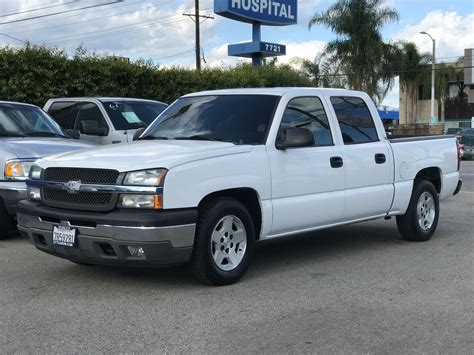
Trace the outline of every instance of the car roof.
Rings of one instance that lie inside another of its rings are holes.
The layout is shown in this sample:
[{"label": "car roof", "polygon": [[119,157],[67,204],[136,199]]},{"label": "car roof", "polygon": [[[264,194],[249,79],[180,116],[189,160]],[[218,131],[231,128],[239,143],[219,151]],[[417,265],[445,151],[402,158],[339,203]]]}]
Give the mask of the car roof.
[{"label": "car roof", "polygon": [[0,105],[6,104],[11,105],[25,106],[39,108],[38,106],[32,104],[26,103],[21,102],[7,101],[0,100]]},{"label": "car roof", "polygon": [[66,97],[62,98],[52,98],[48,101],[99,101],[103,102],[122,101],[134,101],[141,102],[160,103],[164,104],[163,102],[155,100],[137,98],[117,97]]},{"label": "car roof", "polygon": [[269,95],[282,96],[286,94],[297,93],[302,93],[306,92],[310,94],[332,93],[340,95],[362,94],[362,92],[344,89],[326,88],[304,87],[278,87],[276,88],[248,88],[232,89],[214,90],[198,92],[182,96],[185,97],[201,96],[216,95]]}]

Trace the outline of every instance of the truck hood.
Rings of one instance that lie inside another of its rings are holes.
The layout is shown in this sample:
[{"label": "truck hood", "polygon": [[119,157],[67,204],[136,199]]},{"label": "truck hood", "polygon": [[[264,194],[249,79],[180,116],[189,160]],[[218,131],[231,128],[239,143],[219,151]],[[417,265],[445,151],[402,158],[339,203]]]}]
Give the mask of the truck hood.
[{"label": "truck hood", "polygon": [[155,140],[151,141],[141,141],[130,143],[107,145],[79,152],[73,152],[40,160],[38,163],[42,168],[55,167],[72,167],[106,169],[113,169],[121,172],[157,168],[165,168],[170,169],[176,166],[195,161],[210,158],[227,155],[251,152],[254,148],[250,145],[235,145],[230,143],[202,141],[170,140]]},{"label": "truck hood", "polygon": [[90,148],[92,145],[75,140],[63,138],[47,137],[26,137],[24,138],[6,138],[0,140],[0,149],[17,158],[39,158],[58,154],[79,149]]}]

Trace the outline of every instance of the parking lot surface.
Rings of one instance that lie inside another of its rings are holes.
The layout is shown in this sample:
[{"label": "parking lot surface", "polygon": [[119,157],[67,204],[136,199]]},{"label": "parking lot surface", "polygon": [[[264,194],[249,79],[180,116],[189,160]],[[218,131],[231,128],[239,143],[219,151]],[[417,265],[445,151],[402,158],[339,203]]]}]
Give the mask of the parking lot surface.
[{"label": "parking lot surface", "polygon": [[260,244],[249,272],[240,283],[228,287],[214,288],[198,284],[184,267],[160,270],[138,270],[80,266],[39,252],[25,240],[16,234],[0,243],[0,348],[2,353],[95,353],[99,352],[160,353],[192,352],[197,353],[340,353],[344,352],[367,353],[473,353],[474,343],[474,161],[463,162],[462,171],[464,186],[459,195],[441,204],[441,215],[438,229],[432,240],[426,243],[403,242],[397,231],[395,221],[377,221],[342,227],[287,239]]}]

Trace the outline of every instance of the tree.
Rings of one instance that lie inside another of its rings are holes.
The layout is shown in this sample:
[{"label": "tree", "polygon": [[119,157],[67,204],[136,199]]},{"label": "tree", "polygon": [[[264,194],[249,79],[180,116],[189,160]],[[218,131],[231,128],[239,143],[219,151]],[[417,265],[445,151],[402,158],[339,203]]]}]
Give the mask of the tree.
[{"label": "tree", "polygon": [[420,53],[415,43],[401,41],[396,43],[390,56],[389,62],[393,64],[391,65],[394,75],[399,76],[400,86],[400,90],[403,94],[403,99],[405,103],[405,110],[404,114],[406,118],[406,123],[415,123],[416,119],[416,110],[418,98],[417,92],[418,86],[425,74],[426,65],[432,60],[432,55],[425,53]]},{"label": "tree", "polygon": [[339,0],[325,11],[314,15],[308,24],[310,29],[315,25],[323,25],[328,27],[337,35],[336,39],[329,42],[325,47],[324,54],[328,57],[331,64],[337,63],[338,67],[348,71],[347,76],[348,86],[352,89],[366,91],[376,102],[380,102],[393,85],[394,77],[391,72],[386,73],[387,58],[392,49],[390,44],[386,44],[382,38],[381,31],[384,25],[388,23],[398,21],[399,15],[395,9],[384,6],[384,0]]}]

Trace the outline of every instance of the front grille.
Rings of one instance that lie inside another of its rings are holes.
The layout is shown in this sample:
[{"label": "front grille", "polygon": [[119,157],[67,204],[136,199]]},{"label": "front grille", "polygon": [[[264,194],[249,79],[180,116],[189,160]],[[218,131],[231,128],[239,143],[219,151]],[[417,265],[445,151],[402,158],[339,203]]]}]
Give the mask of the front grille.
[{"label": "front grille", "polygon": [[111,185],[116,184],[119,176],[119,172],[115,170],[103,169],[74,168],[46,168],[44,175],[44,180],[54,182],[61,182],[76,181],[80,180],[82,184],[98,184]]},{"label": "front grille", "polygon": [[[114,193],[82,192],[74,193],[69,193],[65,190],[43,188],[42,193],[42,199],[44,204],[51,207],[89,211],[109,211],[114,209],[118,198],[118,194]],[[119,183],[119,172],[115,170],[103,169],[73,168],[47,168],[44,173],[43,180],[50,182],[59,182],[66,183],[70,181],[81,181],[81,184],[113,185]]]},{"label": "front grille", "polygon": [[108,193],[104,193],[82,192],[75,194],[71,194],[66,191],[60,190],[55,190],[45,189],[43,193],[44,201],[47,202],[52,202],[58,204],[67,204],[74,205],[74,207],[82,207],[103,208],[108,206],[111,202],[112,198],[112,194]]}]

